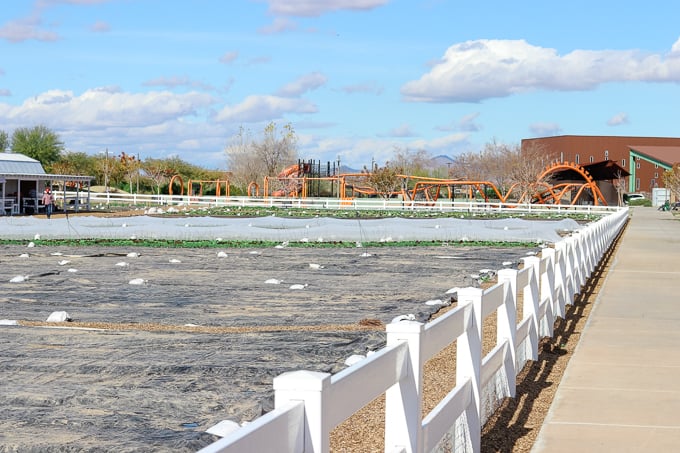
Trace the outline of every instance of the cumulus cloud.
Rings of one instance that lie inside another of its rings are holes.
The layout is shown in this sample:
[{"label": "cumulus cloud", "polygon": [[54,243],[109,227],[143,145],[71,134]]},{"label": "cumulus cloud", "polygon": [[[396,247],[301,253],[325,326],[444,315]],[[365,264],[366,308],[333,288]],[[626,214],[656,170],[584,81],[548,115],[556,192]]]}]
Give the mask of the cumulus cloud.
[{"label": "cumulus cloud", "polygon": [[556,123],[546,122],[541,123],[534,123],[529,126],[530,133],[534,136],[541,137],[549,136],[560,135],[561,131],[560,126]]},{"label": "cumulus cloud", "polygon": [[273,119],[280,118],[287,113],[293,113],[304,114],[315,113],[319,110],[316,105],[306,100],[286,97],[267,95],[255,95],[246,97],[242,103],[231,106],[226,106],[215,115],[215,120],[219,122],[247,122],[268,121]]},{"label": "cumulus cloud", "polygon": [[433,65],[431,69],[418,80],[408,82],[402,86],[401,92],[406,101],[423,102],[478,102],[485,99],[503,97],[536,90],[579,91],[591,90],[604,83],[627,81],[668,82],[680,83],[680,40],[675,43],[671,51],[664,55],[631,50],[606,50],[600,51],[576,50],[564,55],[559,55],[556,50],[532,45],[523,40],[477,40],[456,44],[448,48],[441,60]]},{"label": "cumulus cloud", "polygon": [[615,115],[608,120],[607,123],[608,126],[620,126],[618,125],[628,124],[629,122],[628,114],[623,112],[620,112]]},{"label": "cumulus cloud", "polygon": [[314,90],[324,85],[327,81],[327,77],[318,72],[314,72],[302,76],[278,90],[277,95],[285,97],[297,97],[309,91]]},{"label": "cumulus cloud", "polygon": [[23,104],[16,106],[0,103],[0,122],[22,128],[26,124],[43,124],[59,129],[120,127],[140,127],[162,123],[171,119],[196,115],[203,108],[209,107],[215,101],[208,95],[194,92],[182,94],[178,94],[162,91],[143,93],[124,93],[110,87],[102,89],[95,89],[86,91],[80,95],[75,95],[72,91],[58,90],[51,90],[25,100]]},{"label": "cumulus cloud", "polygon": [[269,10],[271,14],[278,15],[304,17],[316,17],[333,11],[346,10],[364,11],[373,9],[387,4],[390,0],[326,0],[322,1],[304,0],[265,0],[269,5]]}]

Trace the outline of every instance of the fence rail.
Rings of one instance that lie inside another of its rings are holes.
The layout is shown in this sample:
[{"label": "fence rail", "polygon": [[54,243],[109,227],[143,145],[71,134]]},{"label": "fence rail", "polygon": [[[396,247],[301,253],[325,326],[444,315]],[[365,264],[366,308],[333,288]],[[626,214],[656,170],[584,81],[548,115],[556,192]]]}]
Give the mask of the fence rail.
[{"label": "fence rail", "polygon": [[[564,317],[565,306],[573,303],[574,298],[628,220],[628,209],[623,209],[604,217],[542,252],[540,256],[527,257],[521,270],[505,269],[498,272],[499,283],[489,289],[463,288],[458,292],[458,306],[441,317],[426,324],[413,321],[403,321],[387,324],[387,347],[335,375],[306,371],[284,373],[274,379],[275,410],[202,449],[200,453],[271,452],[328,452],[330,448],[330,433],[336,426],[370,401],[384,393],[386,398],[385,419],[385,452],[428,452],[442,448],[444,443],[453,451],[480,452],[481,428],[503,397],[515,397],[516,377],[528,360],[538,359],[538,342],[541,337],[552,336],[555,317]],[[456,385],[431,412],[421,419],[424,362],[455,341],[456,345]],[[496,312],[496,346],[482,357],[482,326],[485,318]],[[521,304],[522,320],[518,319],[518,309]]]},{"label": "fence rail", "polygon": [[340,210],[383,210],[387,211],[416,210],[482,212],[550,212],[607,214],[622,209],[617,207],[586,205],[549,205],[472,201],[457,201],[449,199],[440,199],[436,201],[417,200],[413,201],[407,200],[371,198],[342,199],[334,198],[304,198],[196,196],[133,194],[109,193],[66,192],[56,194],[57,200],[63,200],[74,205],[75,199],[80,207],[89,203],[90,207],[118,206],[157,207],[180,207],[203,208],[225,207],[296,208]]}]

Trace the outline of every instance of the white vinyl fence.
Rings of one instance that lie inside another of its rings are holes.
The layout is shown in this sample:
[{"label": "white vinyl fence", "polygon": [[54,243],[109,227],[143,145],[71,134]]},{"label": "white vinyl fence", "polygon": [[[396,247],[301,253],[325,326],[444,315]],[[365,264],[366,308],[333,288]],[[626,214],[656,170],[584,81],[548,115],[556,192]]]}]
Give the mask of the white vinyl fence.
[{"label": "white vinyl fence", "polygon": [[[413,321],[401,321],[387,325],[387,343],[385,348],[336,374],[304,371],[285,373],[274,379],[275,409],[203,449],[200,453],[287,452],[305,452],[324,453],[330,450],[330,432],[339,424],[380,395],[386,394],[385,425],[385,451],[389,453],[447,451],[480,452],[481,427],[505,397],[515,397],[516,377],[527,361],[537,359],[539,338],[553,335],[554,320],[565,315],[565,305],[570,305],[628,220],[628,209],[622,209],[603,218],[555,244],[554,248],[543,249],[541,256],[527,257],[521,270],[504,269],[498,272],[498,284],[487,289],[465,288],[458,292],[458,306],[441,317],[426,324]],[[424,362],[455,341],[456,345],[456,385],[425,418],[421,418]],[[481,340],[483,320],[495,311],[497,315],[497,345],[483,357]],[[519,299],[521,303],[522,319],[517,319]]]},{"label": "white vinyl fence", "polygon": [[[113,206],[133,206],[142,208],[157,207],[167,208],[174,207],[198,209],[203,208],[228,207],[295,208],[341,210],[416,210],[482,212],[535,212],[592,213],[596,214],[613,212],[621,209],[617,207],[586,205],[557,205],[525,204],[473,201],[453,201],[449,199],[441,199],[437,201],[428,201],[422,200],[414,201],[393,199],[369,198],[346,199],[330,198],[229,197],[133,194],[101,193],[91,192],[89,196],[90,209],[105,208]],[[65,197],[68,205],[73,205],[73,200],[78,199],[77,205],[84,206],[87,202],[87,192],[67,192],[64,194],[58,193],[56,199],[60,200]]]}]

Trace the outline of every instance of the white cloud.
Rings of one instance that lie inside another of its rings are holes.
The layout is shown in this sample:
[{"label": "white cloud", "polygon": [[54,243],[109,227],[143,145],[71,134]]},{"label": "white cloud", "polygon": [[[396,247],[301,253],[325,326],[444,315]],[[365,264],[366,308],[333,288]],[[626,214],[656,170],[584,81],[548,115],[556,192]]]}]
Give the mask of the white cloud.
[{"label": "white cloud", "polygon": [[538,90],[575,91],[592,90],[602,83],[623,81],[670,82],[680,83],[680,40],[675,43],[671,52],[665,55],[629,50],[622,51],[610,50],[599,51],[577,50],[562,56],[554,49],[534,46],[523,40],[475,40],[450,46],[440,61],[418,80],[407,82],[400,91],[406,100],[420,102],[478,102],[484,99],[509,96],[514,94]]},{"label": "white cloud", "polygon": [[199,81],[193,80],[186,76],[173,76],[171,77],[160,77],[143,82],[143,86],[156,86],[174,88],[184,86],[201,89],[208,91],[213,91],[214,87],[208,84]]},{"label": "white cloud", "polygon": [[624,112],[620,112],[615,115],[608,120],[607,123],[608,126],[617,126],[625,124],[628,124],[629,122],[628,114]]},{"label": "white cloud", "polygon": [[416,135],[413,131],[410,125],[406,124],[403,124],[391,130],[387,134],[387,136],[394,137],[402,137],[400,138],[408,137],[412,137]]},{"label": "white cloud", "polygon": [[322,1],[314,0],[265,0],[269,5],[269,11],[275,15],[306,17],[316,17],[331,12],[341,10],[355,10],[359,11],[366,10],[370,10],[387,4],[390,0],[326,0]]},{"label": "white cloud", "polygon": [[194,92],[179,94],[162,91],[135,94],[116,91],[115,87],[88,90],[79,96],[70,91],[58,90],[51,90],[25,100],[23,104],[16,106],[0,103],[0,122],[15,127],[24,127],[28,124],[44,124],[51,128],[64,129],[120,127],[143,127],[182,117],[197,115],[201,109],[208,107],[215,102],[211,96]]},{"label": "white cloud", "polygon": [[254,95],[248,97],[242,102],[233,106],[226,106],[215,116],[215,120],[219,122],[248,122],[269,121],[277,118],[281,118],[285,113],[300,113],[302,114],[315,113],[319,110],[316,105],[306,100],[267,95]]},{"label": "white cloud", "polygon": [[302,76],[278,90],[277,95],[285,97],[297,97],[304,93],[318,88],[324,85],[327,81],[327,77],[318,72],[314,72]]}]

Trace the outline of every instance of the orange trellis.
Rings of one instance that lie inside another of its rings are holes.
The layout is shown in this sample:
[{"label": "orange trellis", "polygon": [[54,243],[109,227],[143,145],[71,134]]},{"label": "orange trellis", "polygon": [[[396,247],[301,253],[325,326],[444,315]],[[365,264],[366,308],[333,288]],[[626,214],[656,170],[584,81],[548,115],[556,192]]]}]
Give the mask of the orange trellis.
[{"label": "orange trellis", "polygon": [[197,196],[203,196],[203,184],[216,184],[216,195],[217,197],[221,196],[221,190],[222,184],[224,184],[226,197],[230,196],[229,180],[188,180],[185,194],[185,186],[182,178],[178,173],[170,179],[168,191],[170,195],[173,195],[173,185],[177,179],[180,186],[180,191],[179,195],[194,195],[190,193],[196,183],[199,185],[199,191]]},{"label": "orange trellis", "polygon": [[[537,185],[541,185],[545,187],[534,195],[534,199],[539,203],[546,204],[550,203],[555,204],[559,204],[566,195],[571,194],[575,191],[570,204],[575,205],[589,190],[592,195],[593,204],[597,206],[601,204],[606,206],[607,203],[596,182],[588,172],[581,166],[575,163],[564,162],[562,163],[556,163],[547,167],[539,177]],[[560,183],[551,185],[540,181],[544,181],[551,175],[559,171],[575,171],[584,181],[573,181]]]}]

